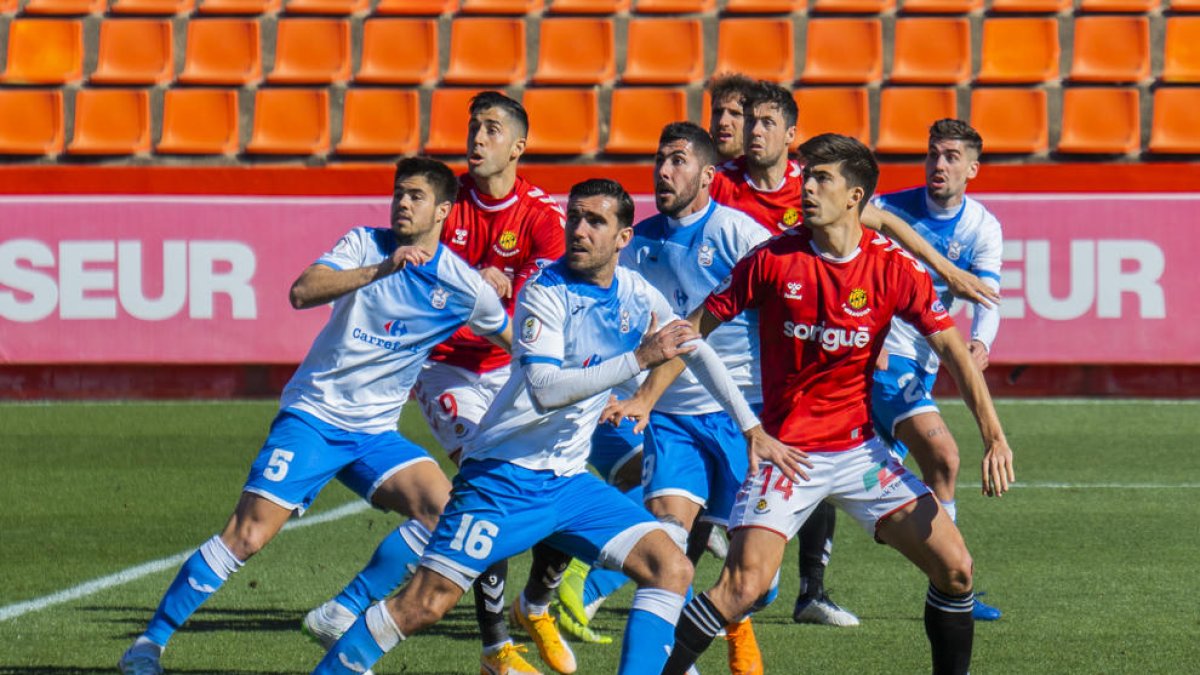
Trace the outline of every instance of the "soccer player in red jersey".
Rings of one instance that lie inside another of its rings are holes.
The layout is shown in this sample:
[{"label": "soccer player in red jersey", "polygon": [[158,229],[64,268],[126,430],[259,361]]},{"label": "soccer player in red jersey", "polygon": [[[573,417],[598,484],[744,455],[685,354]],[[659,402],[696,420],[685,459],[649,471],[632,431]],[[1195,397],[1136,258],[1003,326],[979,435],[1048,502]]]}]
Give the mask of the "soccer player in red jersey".
[{"label": "soccer player in red jersey", "polygon": [[741,490],[731,518],[732,548],[715,587],[690,601],[677,624],[676,644],[664,673],[684,674],[721,628],[744,615],[767,589],[781,562],[785,547],[818,503],[827,498],[848,513],[879,541],[893,546],[929,576],[924,618],[935,675],[969,672],[974,628],[971,557],[956,526],[929,490],[874,435],[870,412],[872,373],[893,315],[916,327],[950,371],[976,419],[984,441],[983,484],[987,495],[1002,496],[1014,479],[1011,453],[982,376],[922,266],[888,239],[863,230],[859,218],[876,185],[879,169],[869,149],[849,137],[825,133],[804,143],[804,225],[762,245],[738,263],[729,277],[689,319],[705,334],[747,308],[759,310],[764,399],[763,429],[799,452],[762,458],[750,447],[751,472]]},{"label": "soccer player in red jersey", "polygon": [[739,73],[732,73],[716,76],[707,87],[711,102],[709,125],[709,131],[721,161],[735,160],[743,155],[744,129],[743,101],[756,84],[748,77]]}]

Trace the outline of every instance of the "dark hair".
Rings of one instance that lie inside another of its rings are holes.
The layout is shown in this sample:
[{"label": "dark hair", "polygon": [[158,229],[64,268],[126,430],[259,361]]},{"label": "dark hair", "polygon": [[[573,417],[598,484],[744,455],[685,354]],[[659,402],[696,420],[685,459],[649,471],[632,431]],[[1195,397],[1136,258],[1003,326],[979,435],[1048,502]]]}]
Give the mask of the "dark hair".
[{"label": "dark hair", "polygon": [[958,140],[963,142],[965,146],[973,151],[977,157],[982,153],[983,141],[979,133],[967,123],[957,119],[948,118],[935,121],[929,129],[929,144],[944,140]]},{"label": "dark hair", "polygon": [[709,133],[699,126],[690,122],[674,122],[665,126],[660,135],[658,143],[659,148],[669,143],[682,140],[691,144],[694,153],[702,166],[714,165],[720,160],[714,143]]},{"label": "dark hair", "polygon": [[813,137],[804,142],[798,150],[807,166],[826,164],[839,164],[839,170],[849,187],[861,187],[865,194],[859,204],[859,213],[864,209],[872,196],[876,187],[879,175],[879,166],[870,149],[855,138],[837,134],[825,133]]},{"label": "dark hair", "polygon": [[579,199],[590,197],[611,197],[617,202],[617,221],[621,228],[633,226],[634,210],[634,204],[632,199],[620,183],[610,179],[602,178],[593,178],[573,185],[569,193],[568,204]]},{"label": "dark hair", "polygon": [[416,176],[424,177],[432,187],[437,203],[453,202],[457,196],[458,182],[454,174],[448,166],[442,162],[428,157],[407,157],[396,163],[393,186],[398,184],[405,179]]},{"label": "dark hair", "polygon": [[743,103],[746,114],[750,116],[756,106],[767,104],[776,106],[781,113],[788,126],[795,126],[798,119],[798,106],[789,90],[775,83],[766,81],[759,81],[749,90]]},{"label": "dark hair", "polygon": [[741,102],[755,85],[755,81],[742,73],[723,73],[714,77],[709,83],[707,87],[711,100],[715,104],[732,95],[736,95]]},{"label": "dark hair", "polygon": [[519,137],[527,136],[529,129],[529,120],[527,112],[520,103],[500,92],[490,90],[481,92],[471,99],[469,107],[469,114],[473,115],[493,108],[501,108],[520,128]]}]

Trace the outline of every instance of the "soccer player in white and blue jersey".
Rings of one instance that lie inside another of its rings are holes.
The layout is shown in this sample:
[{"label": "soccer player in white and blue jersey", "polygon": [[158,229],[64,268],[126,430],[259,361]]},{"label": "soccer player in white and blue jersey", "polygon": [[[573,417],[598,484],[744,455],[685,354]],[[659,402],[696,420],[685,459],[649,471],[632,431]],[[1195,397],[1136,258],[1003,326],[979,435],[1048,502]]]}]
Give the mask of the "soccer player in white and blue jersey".
[{"label": "soccer player in white and blue jersey", "polygon": [[450,485],[438,466],[420,447],[399,435],[396,429],[401,409],[429,351],[465,324],[505,348],[511,343],[511,328],[498,296],[479,274],[438,243],[441,228],[451,209],[457,187],[453,172],[439,161],[409,157],[396,165],[390,229],[356,227],[301,274],[291,289],[291,302],[298,310],[333,302],[333,313],[284,391],[268,437],[251,468],[239,502],[222,532],[205,542],[183,565],[147,627],[118,663],[123,674],[161,674],[160,656],[172,634],[253,555],[270,541],[293,514],[303,514],[323,487],[335,477],[373,505],[411,516],[404,537],[411,542],[409,562],[414,563],[449,497]]},{"label": "soccer player in white and blue jersey", "polygon": [[395,597],[371,607],[336,643],[314,673],[360,673],[411,634],[438,621],[494,560],[510,557],[542,540],[584,561],[622,570],[638,583],[625,633],[620,669],[621,673],[658,673],[665,662],[693,567],[655,518],[585,469],[591,437],[612,388],[651,366],[685,353],[690,366],[738,420],[752,446],[780,456],[790,451],[766,435],[714,352],[677,319],[656,330],[658,319],[671,319],[674,310],[660,292],[636,273],[617,266],[619,252],[632,238],[633,202],[617,182],[595,178],[572,187],[567,207],[567,254],[527,283],[520,295],[514,320],[519,329],[512,375],[481,422],[479,433],[467,442],[451,498],[414,577]]},{"label": "soccer player in white and blue jersey", "polygon": [[[982,140],[977,131],[961,120],[943,119],[931,125],[925,167],[926,185],[878,197],[876,205],[903,218],[944,257],[999,291],[1002,247],[1001,224],[981,203],[965,195],[968,183],[979,171]],[[956,518],[955,485],[959,464],[958,448],[931,395],[940,362],[926,340],[909,324],[896,317],[885,343],[885,353],[876,372],[871,395],[875,427],[902,457],[911,451],[928,483],[952,519]],[[998,307],[975,304],[968,349],[980,370],[987,368],[989,351],[997,333],[1000,320]],[[976,599],[973,612],[976,620],[997,620],[1001,611]],[[936,292],[948,307],[955,300],[940,276],[930,269]]]}]

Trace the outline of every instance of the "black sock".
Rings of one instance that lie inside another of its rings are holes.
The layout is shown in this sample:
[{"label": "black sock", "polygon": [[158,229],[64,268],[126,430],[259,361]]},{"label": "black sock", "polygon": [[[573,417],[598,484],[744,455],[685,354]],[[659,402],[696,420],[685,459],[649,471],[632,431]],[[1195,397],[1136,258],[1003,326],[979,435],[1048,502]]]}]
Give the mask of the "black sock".
[{"label": "black sock", "polygon": [[571,560],[571,556],[561,552],[547,544],[539,543],[532,548],[532,560],[529,578],[524,590],[525,599],[531,604],[540,605],[546,605],[551,602],[554,590],[560,585],[563,575]]},{"label": "black sock", "polygon": [[489,567],[483,574],[478,577],[473,586],[476,616],[481,635],[484,648],[497,645],[510,639],[504,613],[505,600],[504,593],[508,566],[506,560],[501,560]]},{"label": "black sock", "polygon": [[964,675],[969,672],[972,650],[974,626],[972,591],[962,595],[949,595],[938,590],[931,584],[928,590],[924,616],[926,631],[931,646],[934,675]]},{"label": "black sock", "polygon": [[674,646],[662,673],[664,675],[684,675],[711,643],[715,637],[729,622],[716,608],[705,594],[696,595],[684,608],[676,625]]},{"label": "black sock", "polygon": [[821,501],[799,531],[799,569],[801,584],[800,597],[818,597],[824,592],[823,577],[831,553],[836,520],[836,509],[831,503]]},{"label": "black sock", "polygon": [[712,522],[697,519],[694,523],[693,527],[689,534],[686,555],[691,562],[695,565],[707,549],[707,544],[714,525]]}]

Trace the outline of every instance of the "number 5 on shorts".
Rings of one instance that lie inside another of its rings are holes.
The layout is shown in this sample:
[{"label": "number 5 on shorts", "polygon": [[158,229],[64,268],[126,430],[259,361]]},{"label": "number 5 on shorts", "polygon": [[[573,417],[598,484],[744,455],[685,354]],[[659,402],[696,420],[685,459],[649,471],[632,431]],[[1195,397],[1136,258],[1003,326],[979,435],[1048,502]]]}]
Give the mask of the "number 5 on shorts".
[{"label": "number 5 on shorts", "polygon": [[493,546],[493,538],[498,534],[499,528],[494,523],[484,520],[475,521],[474,516],[464,513],[462,522],[449,546],[452,550],[463,551],[473,558],[478,559],[483,559],[487,557]]},{"label": "number 5 on shorts", "polygon": [[289,463],[294,457],[294,452],[288,451],[281,448],[275,448],[272,454],[268,461],[268,468],[264,470],[263,475],[269,480],[276,482],[283,480],[287,475],[289,467]]}]

